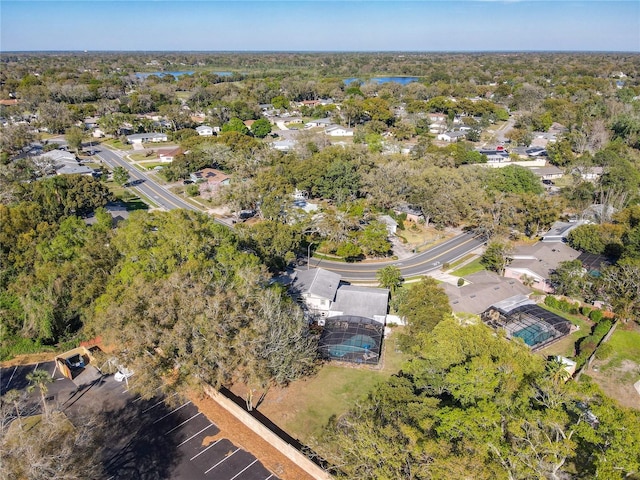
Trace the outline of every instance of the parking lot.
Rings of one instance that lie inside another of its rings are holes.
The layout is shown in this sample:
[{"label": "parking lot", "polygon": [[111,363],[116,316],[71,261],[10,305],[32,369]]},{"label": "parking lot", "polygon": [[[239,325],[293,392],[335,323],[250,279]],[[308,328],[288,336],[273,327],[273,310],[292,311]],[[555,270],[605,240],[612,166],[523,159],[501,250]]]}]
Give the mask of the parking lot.
[{"label": "parking lot", "polygon": [[96,412],[103,427],[104,442],[103,463],[109,480],[124,479],[179,479],[190,480],[205,479],[228,480],[274,480],[279,478],[263,466],[252,454],[237,446],[221,435],[217,426],[211,422],[189,401],[175,394],[168,397],[159,396],[146,401],[131,394],[124,383],[116,382],[111,375],[100,377],[88,384],[77,385],[54,370],[54,361],[40,364],[4,368],[0,370],[0,396],[13,389],[24,390],[29,384],[26,375],[35,370],[43,370],[53,375],[53,382],[48,385],[47,400],[56,404],[72,419],[89,411]]}]

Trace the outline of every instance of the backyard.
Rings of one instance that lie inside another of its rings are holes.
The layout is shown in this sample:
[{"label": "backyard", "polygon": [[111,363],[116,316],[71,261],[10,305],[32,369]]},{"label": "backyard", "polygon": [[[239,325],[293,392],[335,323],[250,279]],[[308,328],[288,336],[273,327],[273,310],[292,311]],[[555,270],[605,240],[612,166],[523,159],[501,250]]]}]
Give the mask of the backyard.
[{"label": "backyard", "polygon": [[634,383],[640,380],[640,327],[635,323],[620,324],[607,343],[611,346],[611,355],[604,359],[597,359],[586,373],[601,387],[608,396],[615,399],[623,406],[640,409],[640,393],[635,390]]},{"label": "backyard", "polygon": [[270,389],[263,403],[257,409],[293,437],[306,444],[313,444],[320,436],[331,416],[338,416],[345,412],[360,399],[365,398],[375,385],[398,372],[405,357],[397,348],[397,337],[402,327],[395,327],[392,333],[383,343],[384,352],[382,361],[378,368],[373,368],[339,364],[332,362],[323,365],[314,377],[295,382],[286,388],[274,388]]}]

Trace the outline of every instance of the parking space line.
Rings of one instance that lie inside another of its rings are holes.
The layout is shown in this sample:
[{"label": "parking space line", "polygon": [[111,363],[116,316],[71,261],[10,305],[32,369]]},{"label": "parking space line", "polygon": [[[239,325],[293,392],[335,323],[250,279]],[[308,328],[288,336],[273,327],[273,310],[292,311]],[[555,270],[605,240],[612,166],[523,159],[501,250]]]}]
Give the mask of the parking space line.
[{"label": "parking space line", "polygon": [[201,430],[184,441],[178,445],[176,446],[179,447],[186,443],[195,437],[199,434],[211,427],[214,425],[210,423],[210,424],[205,427]]},{"label": "parking space line", "polygon": [[207,451],[207,450],[211,448],[221,441],[223,439],[218,439],[203,450],[190,459],[190,461],[194,460],[196,458]]},{"label": "parking space line", "polygon": [[172,398],[172,397],[177,395],[177,392],[175,393],[169,397],[160,401],[148,408],[142,411],[142,413],[145,413],[149,411],[167,400],[167,399]]},{"label": "parking space line", "polygon": [[273,473],[272,473],[264,480],[268,480],[273,477]]},{"label": "parking space line", "polygon": [[192,402],[189,401],[179,407],[176,408],[162,417],[153,422],[153,424],[155,424],[159,422],[165,418],[169,416],[178,410],[179,410]]},{"label": "parking space line", "polygon": [[8,387],[10,384],[17,368],[17,364],[14,368],[14,369],[6,386],[8,392]]},{"label": "parking space line", "polygon": [[39,362],[37,363],[36,364],[33,371],[34,372],[36,371],[39,365]]},{"label": "parking space line", "polygon": [[229,480],[233,480],[235,479],[244,472],[248,469],[259,460],[255,459],[254,460],[253,462],[252,462],[246,467],[235,475]]},{"label": "parking space line", "polygon": [[227,456],[225,457],[213,466],[204,472],[205,475],[209,472],[228,459],[240,450],[240,448],[237,448],[237,449]]},{"label": "parking space line", "polygon": [[201,414],[201,412],[199,412],[197,413],[188,419],[184,421],[175,427],[165,433],[165,435],[166,435],[172,432],[185,424],[194,418]]}]

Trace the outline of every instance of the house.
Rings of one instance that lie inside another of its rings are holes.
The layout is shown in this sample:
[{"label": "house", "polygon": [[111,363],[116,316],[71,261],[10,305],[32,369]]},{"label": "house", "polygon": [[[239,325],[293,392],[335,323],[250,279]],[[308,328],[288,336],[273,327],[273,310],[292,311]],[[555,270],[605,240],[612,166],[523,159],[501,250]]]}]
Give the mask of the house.
[{"label": "house", "polygon": [[325,128],[325,134],[331,136],[337,137],[354,136],[354,129],[342,127],[338,125],[333,125]]},{"label": "house", "polygon": [[502,149],[500,150],[496,149],[490,150],[486,150],[480,149],[479,153],[486,156],[488,164],[497,164],[510,162],[510,158],[509,154],[506,150]]},{"label": "house", "polygon": [[531,171],[538,177],[542,180],[552,180],[562,178],[564,175],[564,171],[556,166],[550,165],[549,166],[532,168]]},{"label": "house", "polygon": [[411,222],[418,223],[424,223],[425,219],[423,214],[420,209],[407,205],[395,207],[394,212],[396,215],[400,215],[405,214],[406,216],[406,220]]},{"label": "house", "polygon": [[569,232],[575,228],[585,223],[584,221],[572,222],[565,222],[557,221],[551,226],[550,230],[542,235],[542,242],[566,242]]},{"label": "house", "polygon": [[572,172],[574,174],[579,174],[582,179],[588,181],[596,181],[601,177],[604,172],[604,168],[601,166],[594,166],[590,167],[586,167],[580,168],[576,167]]},{"label": "house", "polygon": [[436,136],[437,140],[448,142],[456,142],[466,137],[466,133],[461,131],[447,131]]},{"label": "house", "polygon": [[195,128],[199,136],[212,136],[214,131],[213,127],[206,125],[201,125]]},{"label": "house", "polygon": [[126,137],[128,142],[132,144],[142,145],[144,143],[155,142],[164,142],[168,141],[168,137],[165,133],[152,132],[150,133],[144,133],[129,135]]},{"label": "house", "polygon": [[374,320],[383,325],[384,325],[388,309],[389,289],[367,287],[351,285],[340,285],[336,292],[335,300],[331,303],[328,317],[344,316],[345,315],[360,317]]},{"label": "house", "polygon": [[[112,219],[112,225],[117,226],[121,222],[125,220],[129,217],[129,213],[124,203],[116,202],[111,203],[107,203],[104,208],[111,215]],[[94,225],[97,221],[95,215],[95,211],[91,215],[84,219],[85,223],[89,225]]]},{"label": "house", "polygon": [[523,296],[528,298],[532,290],[524,285],[519,281],[515,279],[502,277],[492,272],[486,271],[480,271],[464,277],[465,284],[459,287],[448,283],[441,284],[449,299],[449,302],[453,311],[457,313],[462,312],[467,313],[480,314],[493,304],[515,296]]},{"label": "house", "polygon": [[313,120],[310,121],[305,124],[305,128],[324,127],[328,127],[332,124],[332,120],[329,118],[325,118],[321,119]]},{"label": "house", "polygon": [[105,137],[106,133],[99,127],[96,127],[92,132],[93,139],[94,138],[101,138]]},{"label": "house", "polygon": [[73,153],[57,149],[55,149],[44,153],[39,157],[50,163],[51,171],[55,171],[55,175],[67,175],[71,174],[90,175],[94,175],[94,170],[86,166],[80,164]]},{"label": "house", "polygon": [[177,156],[183,153],[181,148],[177,146],[177,148],[161,150],[157,151],[159,157],[159,161],[163,163],[171,163],[175,158]]},{"label": "house", "polygon": [[443,124],[441,123],[446,123],[447,119],[447,115],[443,113],[428,113],[428,118],[430,122],[434,123],[438,123]]},{"label": "house", "polygon": [[298,296],[312,313],[325,317],[329,314],[331,304],[334,300],[341,281],[341,275],[319,268],[313,269],[298,271],[294,280],[293,285],[294,295]]},{"label": "house", "polygon": [[216,169],[210,168],[206,168],[199,171],[190,174],[190,179],[195,182],[201,183],[205,183],[210,188],[212,187],[216,189],[221,186],[228,185],[230,181],[230,177],[225,174],[221,171]]},{"label": "house", "polygon": [[535,289],[548,293],[553,293],[554,289],[549,280],[551,274],[558,266],[562,262],[578,259],[580,253],[564,243],[546,242],[539,242],[534,245],[520,247],[510,256],[512,260],[505,269],[504,276],[508,278],[513,278],[519,280]]},{"label": "house", "polygon": [[295,147],[296,143],[294,140],[288,139],[284,139],[286,140],[282,140],[276,141],[271,143],[272,148],[277,149],[275,150],[286,152],[291,150]]},{"label": "house", "polygon": [[319,100],[305,100],[301,102],[300,102],[299,106],[304,106],[313,108],[321,105],[321,101]]},{"label": "house", "polygon": [[398,224],[391,216],[387,215],[382,215],[378,217],[378,220],[386,226],[387,230],[390,235],[395,235],[397,230]]}]

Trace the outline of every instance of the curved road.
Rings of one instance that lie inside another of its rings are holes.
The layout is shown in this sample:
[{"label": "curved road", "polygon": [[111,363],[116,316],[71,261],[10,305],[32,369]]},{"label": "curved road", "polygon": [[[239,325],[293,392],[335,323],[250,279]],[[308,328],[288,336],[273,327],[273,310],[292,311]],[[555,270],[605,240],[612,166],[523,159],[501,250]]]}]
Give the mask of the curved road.
[{"label": "curved road", "polygon": [[314,268],[319,267],[341,274],[344,281],[352,282],[376,280],[376,274],[379,269],[388,265],[394,265],[401,269],[403,277],[411,277],[423,275],[440,268],[442,264],[452,262],[460,258],[484,244],[485,240],[472,233],[463,233],[449,240],[426,251],[407,259],[383,262],[352,264],[310,258],[310,266]]},{"label": "curved road", "polygon": [[[388,265],[394,265],[399,267],[404,277],[410,277],[423,275],[439,268],[443,263],[450,263],[474,250],[483,244],[484,240],[471,233],[463,233],[451,239],[424,252],[407,259],[382,262],[353,264],[329,261],[312,258],[310,264],[313,268],[320,267],[341,274],[344,281],[369,281],[376,280],[376,274],[379,269]],[[127,153],[118,151],[112,151],[102,146],[95,150],[97,156],[112,169],[118,166],[125,168],[129,173],[133,187],[138,190],[149,199],[168,211],[179,208],[195,211],[201,210],[185,201],[165,187],[154,181],[127,161],[122,158]],[[214,220],[219,223],[231,228],[231,225],[219,219]]]}]

